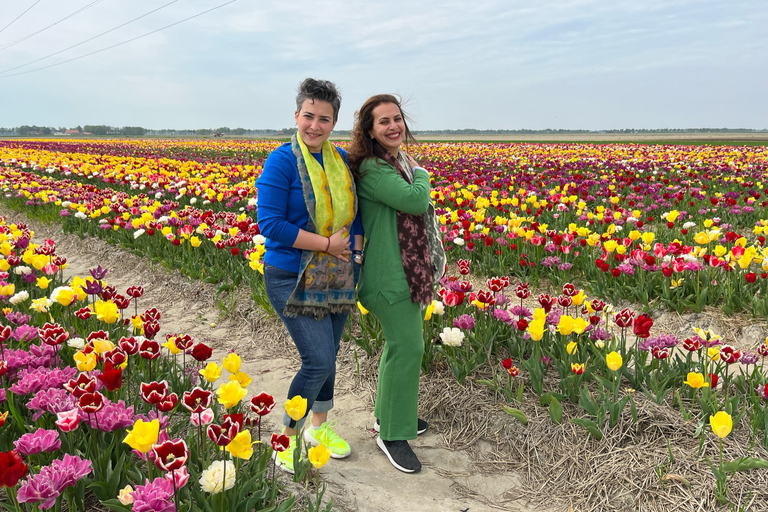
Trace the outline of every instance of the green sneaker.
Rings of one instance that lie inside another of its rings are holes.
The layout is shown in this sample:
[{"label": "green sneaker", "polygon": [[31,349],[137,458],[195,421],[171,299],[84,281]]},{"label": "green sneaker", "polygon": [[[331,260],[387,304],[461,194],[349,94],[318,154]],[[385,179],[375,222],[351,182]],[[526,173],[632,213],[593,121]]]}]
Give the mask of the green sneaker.
[{"label": "green sneaker", "polygon": [[291,474],[294,474],[294,453],[297,442],[297,435],[288,436],[290,440],[288,448],[281,452],[273,451],[272,457],[275,461],[277,466],[282,470]]},{"label": "green sneaker", "polygon": [[344,458],[350,455],[351,449],[348,443],[334,432],[333,427],[336,427],[336,420],[330,423],[326,422],[316,428],[310,427],[306,428],[304,432],[304,439],[314,447],[322,443],[331,451],[331,457],[338,459]]}]

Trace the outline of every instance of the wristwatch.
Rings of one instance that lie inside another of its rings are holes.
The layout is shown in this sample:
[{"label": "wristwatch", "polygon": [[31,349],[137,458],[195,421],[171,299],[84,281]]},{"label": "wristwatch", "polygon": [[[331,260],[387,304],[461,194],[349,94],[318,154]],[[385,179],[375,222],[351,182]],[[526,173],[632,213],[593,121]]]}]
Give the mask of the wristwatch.
[{"label": "wristwatch", "polygon": [[357,263],[362,264],[363,258],[363,251],[361,250],[354,250],[352,251],[353,255],[353,258]]}]

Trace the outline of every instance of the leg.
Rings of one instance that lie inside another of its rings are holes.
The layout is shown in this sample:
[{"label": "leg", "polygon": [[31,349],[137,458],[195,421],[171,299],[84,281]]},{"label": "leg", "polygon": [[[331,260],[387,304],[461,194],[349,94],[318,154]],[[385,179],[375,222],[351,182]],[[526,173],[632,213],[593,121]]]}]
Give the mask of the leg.
[{"label": "leg", "polygon": [[[302,396],[307,399],[307,409],[319,408],[327,410],[332,406],[333,386],[335,375],[336,353],[338,346],[334,339],[334,326],[330,315],[321,321],[307,316],[285,317],[282,313],[286,303],[294,289],[297,277],[296,273],[286,271],[269,265],[265,265],[265,280],[268,298],[289,332],[301,356],[302,365],[290,385],[288,397]],[[294,435],[296,428],[301,428],[305,418],[297,422],[285,414],[283,420],[288,435]],[[324,386],[326,395],[323,402],[316,404],[319,395]]]},{"label": "leg", "polygon": [[378,293],[371,310],[382,325],[386,341],[380,363],[375,412],[380,422],[380,433],[383,440],[390,441],[416,439],[417,435],[418,388],[421,364],[424,349],[423,340],[423,324],[420,306],[407,299],[391,305],[382,295]]}]

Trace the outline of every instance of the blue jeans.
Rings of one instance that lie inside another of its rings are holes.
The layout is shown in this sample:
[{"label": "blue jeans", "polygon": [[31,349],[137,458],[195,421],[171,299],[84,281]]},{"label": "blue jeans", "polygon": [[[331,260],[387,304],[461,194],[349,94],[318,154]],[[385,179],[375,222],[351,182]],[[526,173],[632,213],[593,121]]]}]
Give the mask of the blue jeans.
[{"label": "blue jeans", "polygon": [[[282,314],[286,304],[296,285],[298,274],[265,263],[264,274],[267,296],[272,306],[289,332],[299,352],[302,364],[290,385],[288,395],[289,400],[297,395],[307,399],[307,411],[311,410],[319,413],[326,412],[333,408],[333,400],[336,371],[336,356],[340,346],[340,340],[347,320],[348,314],[330,314],[320,321],[308,316],[286,317]],[[301,429],[307,415],[297,422],[285,413],[283,417],[283,424],[288,427]],[[355,264],[355,278],[360,269]]]}]

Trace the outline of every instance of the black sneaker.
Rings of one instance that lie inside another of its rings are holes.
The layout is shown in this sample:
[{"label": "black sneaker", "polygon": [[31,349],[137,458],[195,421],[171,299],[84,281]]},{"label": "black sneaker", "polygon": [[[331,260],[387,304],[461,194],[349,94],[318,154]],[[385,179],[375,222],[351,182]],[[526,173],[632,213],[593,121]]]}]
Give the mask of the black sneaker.
[{"label": "black sneaker", "polygon": [[[417,435],[423,434],[428,428],[428,422],[419,418],[417,420]],[[377,418],[374,427],[374,431],[380,432],[380,422]]]},{"label": "black sneaker", "polygon": [[418,472],[421,468],[421,464],[414,452],[412,450],[408,442],[404,440],[390,441],[381,440],[380,436],[377,440],[377,444],[387,456],[389,460],[396,469],[408,473]]}]

